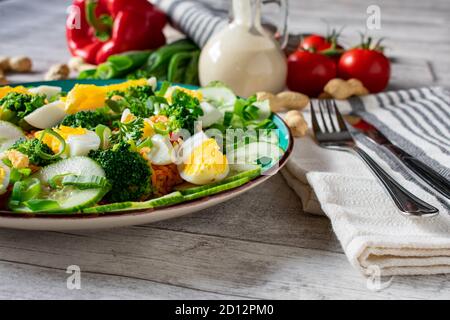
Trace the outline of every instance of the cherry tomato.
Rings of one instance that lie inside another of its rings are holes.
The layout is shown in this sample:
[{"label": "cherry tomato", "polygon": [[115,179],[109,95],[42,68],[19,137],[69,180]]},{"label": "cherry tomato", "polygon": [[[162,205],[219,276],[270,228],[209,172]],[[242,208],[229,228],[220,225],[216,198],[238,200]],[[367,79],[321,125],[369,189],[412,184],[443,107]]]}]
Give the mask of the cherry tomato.
[{"label": "cherry tomato", "polygon": [[288,58],[288,70],[287,85],[290,90],[301,92],[311,97],[315,97],[322,93],[324,87],[329,81],[337,76],[337,71],[336,64],[328,57],[319,53],[315,53],[307,51],[298,50],[290,55]]},{"label": "cherry tomato", "polygon": [[300,44],[300,48],[309,51],[318,52],[324,54],[328,56],[334,60],[336,64],[338,64],[340,57],[344,51],[344,48],[340,45],[338,41],[340,36],[340,31],[333,30],[330,34],[325,37],[320,35],[315,34],[305,37]]},{"label": "cherry tomato", "polygon": [[338,73],[339,77],[345,79],[356,78],[363,82],[364,86],[372,93],[377,93],[382,91],[387,87],[390,76],[390,61],[381,51],[367,48],[356,48],[348,51],[341,56],[338,66]]},{"label": "cherry tomato", "polygon": [[318,52],[329,49],[332,47],[332,42],[328,40],[328,39],[324,37],[319,35],[313,34],[313,35],[305,37],[301,43],[300,47],[305,50],[315,50]]}]

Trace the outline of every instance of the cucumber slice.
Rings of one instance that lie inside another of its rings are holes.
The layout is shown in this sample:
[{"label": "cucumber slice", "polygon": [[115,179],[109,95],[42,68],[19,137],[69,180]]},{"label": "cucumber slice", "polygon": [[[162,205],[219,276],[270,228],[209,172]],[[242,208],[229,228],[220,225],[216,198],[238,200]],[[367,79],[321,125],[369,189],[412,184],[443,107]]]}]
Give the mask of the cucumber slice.
[{"label": "cucumber slice", "polygon": [[18,140],[24,138],[25,138],[25,136],[20,128],[6,121],[1,121],[0,119],[0,153],[6,150],[11,146]]},{"label": "cucumber slice", "polygon": [[253,142],[246,145],[241,146],[234,150],[227,152],[227,157],[230,164],[230,169],[236,171],[244,171],[248,170],[250,165],[261,165],[263,172],[275,165],[282,156],[284,151],[277,145],[267,142],[261,141],[259,142]]},{"label": "cucumber slice", "polygon": [[183,195],[179,192],[174,192],[167,195],[154,199],[149,200],[144,202],[128,202],[116,203],[98,206],[83,209],[83,213],[96,213],[115,212],[119,212],[132,210],[143,209],[150,209],[158,207],[172,205],[180,202],[184,200]]},{"label": "cucumber slice", "polygon": [[222,181],[201,186],[197,186],[189,184],[185,185],[183,184],[174,188],[179,191],[184,195],[188,195],[204,191],[211,188],[229,183],[244,178],[248,178],[251,180],[260,175],[261,173],[261,167],[256,165],[256,168],[249,170],[235,173],[230,175]]},{"label": "cucumber slice", "polygon": [[198,90],[202,93],[204,100],[210,103],[214,106],[218,108],[222,108],[233,107],[236,101],[236,96],[233,91],[225,87],[206,87]]},{"label": "cucumber slice", "polygon": [[251,180],[249,177],[245,177],[237,180],[222,184],[215,186],[212,187],[195,193],[184,195],[184,199],[185,201],[189,201],[193,200],[207,196],[219,193],[227,190],[236,188],[250,181]]},{"label": "cucumber slice", "polygon": [[42,211],[33,211],[29,208],[23,205],[18,207],[10,208],[14,211],[19,212],[30,212],[61,213],[78,212],[83,208],[91,206],[95,204],[102,199],[105,194],[109,191],[108,187],[101,188],[79,189],[73,186],[64,186],[59,189],[53,189],[49,187],[49,180],[56,176],[68,174],[81,175],[90,175],[94,176],[105,177],[105,172],[95,161],[87,157],[73,157],[55,163],[43,168],[31,177],[40,179],[42,185],[45,190],[40,197],[46,200],[56,200],[59,204],[59,208]]}]

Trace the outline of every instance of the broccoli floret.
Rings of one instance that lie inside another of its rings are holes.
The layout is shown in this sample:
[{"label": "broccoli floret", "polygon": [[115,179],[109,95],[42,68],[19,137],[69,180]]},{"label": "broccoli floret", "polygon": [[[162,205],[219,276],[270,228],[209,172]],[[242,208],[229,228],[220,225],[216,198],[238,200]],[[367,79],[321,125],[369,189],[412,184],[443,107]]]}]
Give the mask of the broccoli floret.
[{"label": "broccoli floret", "polygon": [[175,90],[172,96],[172,104],[165,108],[160,111],[160,115],[166,115],[169,119],[169,124],[171,131],[176,131],[179,129],[183,128],[188,130],[192,133],[194,133],[194,125],[198,118],[203,115],[199,100],[180,90]]},{"label": "broccoli floret", "polygon": [[46,159],[42,158],[40,154],[43,153],[51,155],[54,155],[54,153],[49,146],[35,138],[30,140],[22,139],[15,142],[9,149],[13,149],[18,151],[28,156],[30,163],[37,166],[45,166],[57,161],[61,160],[60,156],[54,159]]},{"label": "broccoli floret", "polygon": [[151,86],[147,85],[143,86],[138,86],[130,87],[125,90],[121,91],[117,90],[108,92],[107,97],[111,98],[114,96],[119,96],[124,98],[118,102],[124,109],[126,108],[130,109],[131,113],[136,116],[146,118],[153,115],[153,105],[150,99],[151,96],[155,96]]},{"label": "broccoli floret", "polygon": [[144,118],[136,118],[133,120],[125,123],[123,122],[117,121],[113,124],[118,130],[110,138],[111,143],[127,142],[131,141],[137,142],[141,139],[143,135],[144,125]]},{"label": "broccoli floret", "polygon": [[129,144],[125,143],[121,143],[114,145],[112,149],[92,151],[88,155],[100,164],[105,171],[107,177],[113,188],[106,194],[105,199],[110,202],[115,202],[134,201],[141,200],[149,196],[151,192],[151,171],[145,159],[138,153],[131,150]]},{"label": "broccoli floret", "polygon": [[65,126],[76,128],[80,127],[91,130],[96,128],[98,124],[109,125],[109,117],[105,113],[95,110],[97,111],[81,111],[71,115],[66,116],[63,120],[61,124]]},{"label": "broccoli floret", "polygon": [[0,100],[0,105],[2,109],[6,109],[14,112],[18,119],[22,119],[30,113],[46,104],[46,96],[41,94],[37,95],[26,94],[15,92],[10,92],[4,97]]}]

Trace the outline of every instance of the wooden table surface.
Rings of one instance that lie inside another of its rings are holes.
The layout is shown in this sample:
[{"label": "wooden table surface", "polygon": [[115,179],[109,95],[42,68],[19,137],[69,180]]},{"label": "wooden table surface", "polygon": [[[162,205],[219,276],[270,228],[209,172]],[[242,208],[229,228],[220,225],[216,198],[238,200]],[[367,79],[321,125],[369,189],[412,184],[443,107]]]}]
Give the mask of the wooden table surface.
[{"label": "wooden table surface", "polygon": [[[364,278],[350,266],[326,218],[314,216],[301,212],[301,202],[285,183],[279,174],[254,190],[226,203],[188,216],[155,224],[107,230],[83,232],[32,232],[0,229],[0,298],[7,299],[67,298],[92,299],[104,298],[123,299],[193,299],[220,298],[243,299],[251,298],[278,299],[357,299],[450,298],[450,275],[407,277],[396,277],[389,288],[376,292],[368,289]],[[335,26],[346,25],[344,41],[349,44],[358,39],[358,31],[364,31],[367,5],[376,4],[381,7],[382,29],[371,34],[387,37],[388,54],[395,59],[391,88],[403,88],[425,85],[443,85],[450,88],[450,2],[446,0],[415,1],[389,0],[321,0],[315,1],[291,0],[291,30],[298,32],[325,32],[325,20]],[[15,75],[9,79],[17,81],[40,80],[47,69],[52,63],[66,62],[68,58],[64,35],[65,10],[71,1],[54,0],[38,1],[16,0],[0,0],[0,55],[24,54],[32,57],[35,64],[35,73],[28,75]],[[66,284],[66,268],[71,265],[78,265],[81,270],[81,290],[68,290]]]}]

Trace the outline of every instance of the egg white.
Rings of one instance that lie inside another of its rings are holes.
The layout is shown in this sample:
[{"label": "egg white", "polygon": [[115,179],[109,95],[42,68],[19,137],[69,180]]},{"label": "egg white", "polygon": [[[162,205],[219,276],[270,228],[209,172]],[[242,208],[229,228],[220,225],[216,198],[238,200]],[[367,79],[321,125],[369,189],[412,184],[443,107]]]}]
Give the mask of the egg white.
[{"label": "egg white", "polygon": [[65,103],[61,101],[54,101],[39,108],[35,110],[24,118],[26,122],[36,128],[42,129],[51,128],[57,126],[64,118],[67,115],[65,111]]},{"label": "egg white", "polygon": [[69,150],[69,154],[71,157],[78,156],[87,156],[91,150],[98,150],[100,146],[101,141],[99,136],[93,131],[87,130],[85,134],[79,135],[69,135],[66,140],[66,143]]},{"label": "egg white", "polygon": [[164,136],[159,134],[154,134],[151,139],[153,146],[151,147],[151,151],[146,155],[152,164],[159,165],[167,165],[175,162],[175,151],[172,145],[168,136]]},{"label": "egg white", "polygon": [[31,88],[30,87],[29,92],[33,94],[45,94],[48,99],[53,97],[61,93],[62,89],[61,87],[44,85],[42,85],[37,87]]},{"label": "egg white", "polygon": [[202,131],[200,131],[192,136],[182,143],[182,144],[178,150],[177,157],[177,163],[185,163],[195,148],[201,145],[204,141],[208,139],[208,136]]},{"label": "egg white", "polygon": [[200,147],[205,141],[209,139],[207,135],[203,132],[199,132],[190,138],[185,141],[180,148],[178,156],[179,160],[178,164],[178,168],[180,176],[186,181],[198,185],[202,185],[222,180],[229,175],[229,167],[228,164],[223,172],[215,172],[211,170],[205,170],[200,173],[192,174],[185,171],[185,166],[188,162],[190,157],[197,147]]}]

